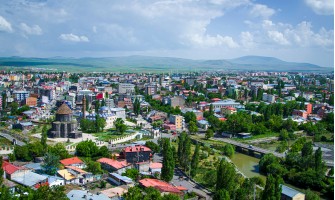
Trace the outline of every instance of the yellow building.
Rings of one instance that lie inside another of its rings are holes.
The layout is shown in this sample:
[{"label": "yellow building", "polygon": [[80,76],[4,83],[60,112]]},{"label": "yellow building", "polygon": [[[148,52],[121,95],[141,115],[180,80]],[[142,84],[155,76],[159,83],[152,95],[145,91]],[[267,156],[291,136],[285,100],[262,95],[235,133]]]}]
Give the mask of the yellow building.
[{"label": "yellow building", "polygon": [[182,130],[184,126],[184,118],[182,116],[178,115],[170,115],[169,121],[171,121],[169,122],[175,125],[177,130],[180,129],[178,130]]}]

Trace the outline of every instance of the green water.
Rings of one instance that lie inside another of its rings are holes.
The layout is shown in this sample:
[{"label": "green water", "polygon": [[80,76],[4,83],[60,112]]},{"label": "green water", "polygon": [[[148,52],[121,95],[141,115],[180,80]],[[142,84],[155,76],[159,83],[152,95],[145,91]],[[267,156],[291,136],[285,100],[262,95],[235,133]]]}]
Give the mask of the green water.
[{"label": "green water", "polygon": [[259,177],[263,180],[264,180],[265,182],[266,178],[265,176],[260,174],[258,164],[260,159],[250,156],[246,155],[241,153],[235,152],[235,154],[231,159],[232,161],[243,174],[250,178],[255,176]]}]

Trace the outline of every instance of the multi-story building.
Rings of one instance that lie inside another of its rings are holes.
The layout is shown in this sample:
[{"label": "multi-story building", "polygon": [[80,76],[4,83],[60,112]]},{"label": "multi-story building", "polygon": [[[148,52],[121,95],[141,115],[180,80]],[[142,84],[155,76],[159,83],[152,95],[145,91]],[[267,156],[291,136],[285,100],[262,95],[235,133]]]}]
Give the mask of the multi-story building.
[{"label": "multi-story building", "polygon": [[124,120],[126,118],[125,109],[123,108],[110,108],[111,113],[116,114],[114,115],[118,118],[122,118]]},{"label": "multi-story building", "polygon": [[133,84],[124,83],[120,83],[118,89],[118,93],[123,94],[131,94],[135,92],[135,85]]},{"label": "multi-story building", "polygon": [[213,104],[213,108],[214,110],[219,109],[219,110],[224,107],[230,107],[237,108],[241,106],[241,104],[240,103],[235,101],[231,99],[227,99],[225,100],[219,101],[208,103],[204,102],[200,102],[198,106],[199,108],[199,110],[208,110],[211,104],[212,106]]},{"label": "multi-story building", "polygon": [[307,103],[306,101],[305,105],[305,109],[307,113],[307,114],[311,114],[312,112],[312,104],[311,103]]},{"label": "multi-story building", "polygon": [[171,121],[169,122],[175,125],[177,130],[182,130],[184,127],[184,117],[179,115],[170,115],[169,121]]},{"label": "multi-story building", "polygon": [[263,95],[262,100],[266,102],[273,103],[275,102],[276,98],[276,96],[271,94],[263,93]]},{"label": "multi-story building", "polygon": [[177,96],[178,97],[173,97],[168,99],[168,104],[172,107],[174,108],[178,106],[181,108],[183,108],[185,105],[185,99],[183,97]]},{"label": "multi-story building", "polygon": [[157,94],[157,84],[149,84],[151,85],[146,85],[145,88],[145,93],[148,95],[152,95]]},{"label": "multi-story building", "polygon": [[135,145],[137,146],[130,146],[123,149],[120,153],[120,158],[121,158],[125,159],[127,163],[131,163],[132,164],[144,162],[149,162],[151,157],[152,153],[151,149],[145,146],[139,145]]},{"label": "multi-story building", "polygon": [[27,91],[14,91],[13,94],[15,100],[19,102],[21,102],[25,100],[25,99],[29,97],[29,92]]},{"label": "multi-story building", "polygon": [[25,105],[30,106],[37,106],[37,98],[33,97],[28,97],[27,99],[26,97],[25,104]]},{"label": "multi-story building", "polygon": [[55,99],[56,97],[56,92],[53,86],[45,86],[41,88],[40,89],[40,96],[47,96],[49,100],[50,101]]}]

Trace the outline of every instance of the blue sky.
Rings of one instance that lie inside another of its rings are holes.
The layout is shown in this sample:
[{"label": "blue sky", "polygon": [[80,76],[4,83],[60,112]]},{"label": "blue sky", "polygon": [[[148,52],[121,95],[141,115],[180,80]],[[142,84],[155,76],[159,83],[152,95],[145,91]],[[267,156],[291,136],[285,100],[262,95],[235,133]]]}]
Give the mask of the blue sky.
[{"label": "blue sky", "polygon": [[0,0],[0,56],[51,57],[57,56],[70,57],[102,57],[136,55],[165,56],[198,59],[228,59],[248,55],[273,56],[287,61],[308,62],[326,67],[333,67],[334,61],[334,0],[328,0],[174,0],[162,0],[158,1],[146,0],[100,0],[96,1],[86,0]]}]

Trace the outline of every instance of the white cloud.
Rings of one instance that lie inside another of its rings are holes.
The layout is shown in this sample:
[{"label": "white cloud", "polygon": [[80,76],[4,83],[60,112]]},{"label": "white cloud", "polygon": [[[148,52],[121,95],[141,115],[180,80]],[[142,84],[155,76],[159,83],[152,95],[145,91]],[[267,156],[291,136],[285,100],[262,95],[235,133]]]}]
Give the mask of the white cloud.
[{"label": "white cloud", "polygon": [[61,39],[65,41],[78,42],[89,42],[89,39],[85,36],[79,36],[71,33],[69,34],[62,34],[58,37]]},{"label": "white cloud", "polygon": [[247,32],[241,32],[241,36],[240,34],[241,40],[241,45],[245,48],[250,48],[254,47],[255,43],[254,45],[254,38],[252,34],[250,32],[246,31]]},{"label": "white cloud", "polygon": [[0,16],[0,31],[11,32],[13,32],[12,26],[11,25],[4,17]]},{"label": "white cloud", "polygon": [[195,34],[195,35],[190,36],[190,38],[192,45],[200,47],[223,47],[236,48],[240,46],[234,41],[232,37],[219,35],[214,36],[206,35],[208,34],[204,35]]},{"label": "white cloud", "polygon": [[316,13],[320,15],[333,15],[334,13],[334,0],[305,0],[305,3]]},{"label": "white cloud", "polygon": [[275,14],[275,10],[266,6],[267,5],[259,4],[254,4],[252,7],[252,9],[250,11],[251,16],[255,17],[259,17],[267,19],[268,18]]},{"label": "white cloud", "polygon": [[31,26],[31,27],[24,23],[22,23],[20,24],[20,28],[25,34],[32,35],[42,35],[43,33],[41,28],[39,27],[41,26],[35,25]]},{"label": "white cloud", "polygon": [[288,40],[287,40],[283,34],[283,33],[276,31],[268,31],[268,37],[275,42],[281,45],[288,45],[290,44]]}]

